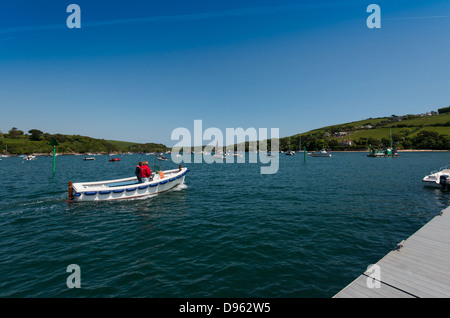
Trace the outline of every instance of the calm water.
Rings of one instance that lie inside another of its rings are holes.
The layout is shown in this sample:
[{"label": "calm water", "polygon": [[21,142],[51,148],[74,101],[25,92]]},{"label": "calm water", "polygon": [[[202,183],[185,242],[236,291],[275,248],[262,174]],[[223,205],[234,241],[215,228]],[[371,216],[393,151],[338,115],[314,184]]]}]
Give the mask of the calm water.
[{"label": "calm water", "polygon": [[[450,153],[402,153],[400,158],[367,158],[365,153],[334,153],[332,158],[308,158],[307,164],[303,163],[303,155],[289,156],[280,155],[280,169],[276,175],[260,175],[259,164],[186,164],[191,168],[183,188],[148,199],[128,201],[73,204],[66,202],[68,181],[81,182],[125,177],[132,175],[137,161],[147,159],[153,164],[153,156],[126,155],[120,162],[108,162],[109,156],[97,156],[97,161],[83,161],[81,156],[58,156],[56,174],[52,175],[52,158],[40,157],[36,161],[24,162],[18,158],[5,158],[0,161],[0,297],[287,297],[331,297],[360,275],[368,265],[378,261],[402,240],[408,237],[450,204],[450,194],[423,187],[421,179],[432,170],[450,163]],[[78,264],[81,269],[81,289],[69,289],[66,284],[68,264]],[[164,169],[178,167],[174,163],[164,162]]]}]

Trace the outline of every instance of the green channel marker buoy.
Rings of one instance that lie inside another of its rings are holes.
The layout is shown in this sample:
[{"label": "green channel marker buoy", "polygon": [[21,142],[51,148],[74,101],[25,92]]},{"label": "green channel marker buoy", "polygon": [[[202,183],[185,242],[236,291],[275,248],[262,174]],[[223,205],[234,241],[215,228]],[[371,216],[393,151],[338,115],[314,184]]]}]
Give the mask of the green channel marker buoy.
[{"label": "green channel marker buoy", "polygon": [[50,143],[50,145],[54,146],[53,147],[53,173],[55,173],[56,169],[56,146],[59,144],[57,140],[53,138]]}]

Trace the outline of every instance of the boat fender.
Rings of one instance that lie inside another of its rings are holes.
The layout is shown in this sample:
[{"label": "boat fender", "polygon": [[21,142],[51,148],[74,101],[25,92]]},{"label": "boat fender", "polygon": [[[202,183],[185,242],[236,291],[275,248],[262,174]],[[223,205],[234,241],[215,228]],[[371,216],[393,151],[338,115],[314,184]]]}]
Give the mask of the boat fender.
[{"label": "boat fender", "polygon": [[167,180],[163,180],[165,181],[162,181],[158,184],[164,184],[168,182]]},{"label": "boat fender", "polygon": [[134,188],[127,188],[126,190],[127,192],[134,191],[136,190],[135,186]]},{"label": "boat fender", "polygon": [[98,193],[95,191],[87,191],[89,192],[84,192],[85,195],[95,195]]}]

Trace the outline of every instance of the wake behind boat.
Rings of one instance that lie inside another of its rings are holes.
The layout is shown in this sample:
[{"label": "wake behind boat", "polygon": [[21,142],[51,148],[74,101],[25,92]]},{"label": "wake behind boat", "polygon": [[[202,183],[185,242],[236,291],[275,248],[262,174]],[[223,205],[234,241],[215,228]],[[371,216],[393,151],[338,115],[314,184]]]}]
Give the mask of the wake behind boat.
[{"label": "wake behind boat", "polygon": [[153,178],[150,182],[139,183],[136,177],[132,177],[120,179],[104,181],[91,182],[75,183],[69,182],[69,200],[77,202],[80,201],[100,201],[126,199],[136,198],[146,196],[158,194],[172,189],[179,185],[184,183],[186,173],[191,170],[188,168],[182,168],[180,165],[179,169],[168,170],[157,173],[152,173]]}]

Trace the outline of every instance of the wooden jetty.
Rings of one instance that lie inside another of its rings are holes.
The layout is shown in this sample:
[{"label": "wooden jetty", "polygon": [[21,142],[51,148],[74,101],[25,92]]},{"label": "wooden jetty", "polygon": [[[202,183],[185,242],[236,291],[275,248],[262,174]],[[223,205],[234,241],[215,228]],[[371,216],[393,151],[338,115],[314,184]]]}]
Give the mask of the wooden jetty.
[{"label": "wooden jetty", "polygon": [[450,206],[441,212],[405,241],[400,242],[396,249],[392,251],[375,264],[332,298],[450,298]]}]

